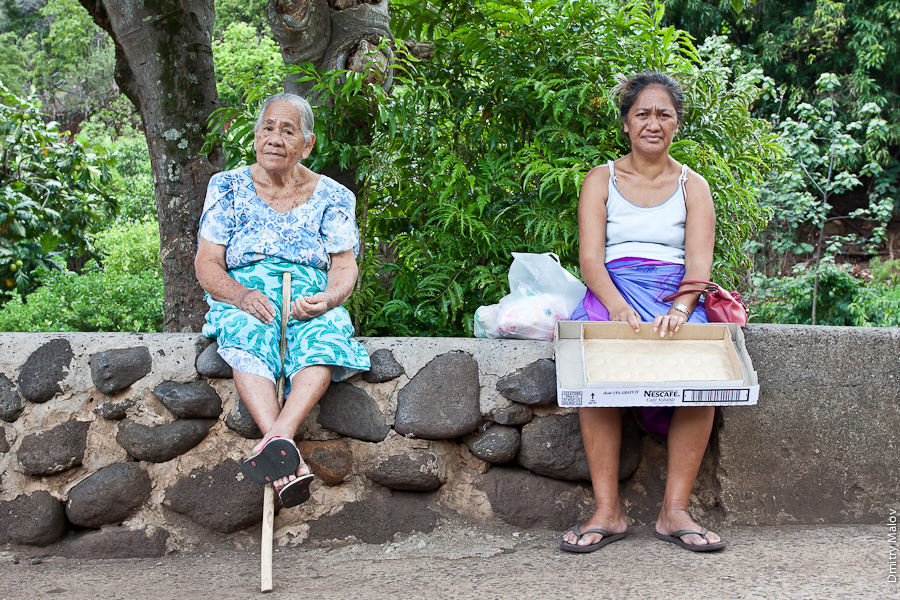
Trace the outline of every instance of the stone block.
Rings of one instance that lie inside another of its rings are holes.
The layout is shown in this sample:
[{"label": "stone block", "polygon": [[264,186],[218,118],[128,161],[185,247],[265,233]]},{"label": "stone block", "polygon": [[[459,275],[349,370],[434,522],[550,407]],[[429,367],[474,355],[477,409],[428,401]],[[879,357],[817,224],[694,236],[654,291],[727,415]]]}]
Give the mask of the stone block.
[{"label": "stone block", "polygon": [[0,453],[7,453],[10,449],[10,447],[6,437],[6,430],[4,426],[0,426]]},{"label": "stone block", "polygon": [[43,345],[30,355],[20,370],[18,377],[18,383],[21,394],[28,401],[38,403],[46,402],[62,391],[60,384],[67,374],[74,355],[69,340],[60,338],[52,340]]},{"label": "stone block", "polygon": [[149,427],[127,419],[119,425],[116,440],[130,455],[138,460],[160,463],[168,461],[192,449],[205,439],[209,431],[215,424],[216,420],[200,419],[183,419],[170,423],[153,427]]},{"label": "stone block", "polygon": [[263,434],[251,415],[245,404],[239,398],[226,417],[225,423],[228,428],[247,439],[262,439]]},{"label": "stone block", "polygon": [[154,388],[153,393],[160,402],[178,419],[216,419],[222,412],[222,400],[216,391],[205,381],[196,381],[189,383],[182,383],[171,381],[166,381]]},{"label": "stone block", "polygon": [[528,407],[514,402],[511,406],[498,409],[492,416],[494,422],[501,425],[523,425],[528,423],[532,420],[533,416],[532,410]]},{"label": "stone block", "polygon": [[152,362],[149,350],[146,346],[110,350],[92,354],[89,360],[92,380],[95,386],[101,393],[110,394],[126,389],[134,383],[141,379],[151,372]]},{"label": "stone block", "polygon": [[519,468],[494,466],[490,469],[475,482],[475,487],[486,494],[490,502],[493,513],[504,521],[516,527],[528,528],[539,527],[561,530],[568,528],[584,519],[592,512],[590,503],[586,501],[585,489],[579,485],[539,476]]},{"label": "stone block", "polygon": [[123,559],[152,558],[164,556],[166,552],[166,542],[169,537],[169,532],[161,528],[154,528],[152,532],[141,530],[130,530],[117,527],[83,533],[66,539],[54,550],[54,554],[68,558],[91,559]]},{"label": "stone block", "polygon": [[363,380],[369,383],[381,383],[395,379],[401,375],[405,374],[405,370],[395,358],[390,350],[386,349],[379,349],[370,355],[371,366],[370,370],[362,374]]},{"label": "stone block", "polygon": [[319,403],[318,424],[341,435],[371,442],[379,442],[385,439],[390,429],[385,422],[385,416],[380,410],[376,401],[366,391],[344,382],[331,384]]},{"label": "stone block", "polygon": [[380,544],[393,540],[395,535],[411,533],[415,531],[426,533],[433,531],[437,524],[439,515],[431,509],[428,501],[422,495],[396,491],[389,494],[380,495],[356,502],[344,503],[337,514],[322,517],[310,523],[309,538],[314,541],[343,540],[351,536],[364,543],[373,544]]},{"label": "stone block", "polygon": [[890,508],[896,509],[900,464],[894,453],[900,446],[900,329],[749,324],[745,331],[746,345],[760,380],[760,403],[751,407],[724,407],[719,442],[717,473],[721,502],[730,525],[765,525],[833,523],[883,523]]},{"label": "stone block", "polygon": [[521,446],[518,457],[518,463],[532,472],[557,479],[591,481],[581,436],[578,415],[574,413],[562,415],[551,415],[544,417],[536,417],[522,429]]},{"label": "stone block", "polygon": [[367,476],[374,482],[394,490],[415,491],[432,491],[438,489],[442,484],[439,474],[438,456],[429,452],[412,456],[400,455],[391,456],[377,464],[367,472]]},{"label": "stone block", "polygon": [[532,405],[536,404],[543,405],[555,404],[557,400],[556,395],[556,379],[555,362],[550,359],[540,359],[523,368],[496,381],[496,388],[503,396],[510,400],[523,404]]},{"label": "stone block", "polygon": [[218,344],[214,340],[198,357],[196,363],[196,368],[200,376],[210,378],[217,378],[226,379],[233,378],[233,369],[218,353]]},{"label": "stone block", "polygon": [[175,484],[166,490],[164,504],[172,510],[211,530],[222,533],[231,533],[254,525],[262,521],[263,486],[257,485],[243,475],[237,462],[230,459],[210,468],[194,469],[188,476],[180,478]]},{"label": "stone block", "polygon": [[87,434],[91,423],[84,421],[72,420],[45,431],[27,435],[22,441],[17,452],[17,457],[26,474],[36,476],[54,474],[82,464],[86,448]]},{"label": "stone block", "polygon": [[[578,416],[575,412],[563,415],[553,415],[535,418],[522,429],[521,447],[518,456],[518,463],[532,472],[549,477],[573,481],[577,480],[590,481],[590,475],[581,435]],[[640,460],[639,428],[635,420],[626,412],[623,416],[622,436],[618,480],[623,480],[632,475],[637,468]]]},{"label": "stone block", "polygon": [[0,543],[5,543],[39,546],[46,546],[57,541],[65,535],[67,528],[63,504],[48,492],[41,490],[29,495],[21,495],[12,500],[0,502]]},{"label": "stone block", "polygon": [[150,495],[152,486],[150,476],[137,462],[114,464],[100,469],[78,484],[69,491],[66,507],[66,516],[72,524],[84,527],[98,528],[103,525],[124,522]]},{"label": "stone block", "polygon": [[421,369],[412,380],[399,391],[397,397],[397,409],[394,428],[398,433],[428,439],[451,439],[474,431],[481,422],[479,402],[480,388],[477,362],[469,353],[453,352],[438,356]]},{"label": "stone block", "polygon": [[10,423],[15,421],[20,417],[24,410],[24,403],[15,384],[0,372],[0,419]]},{"label": "stone block", "polygon": [[505,463],[511,461],[519,451],[520,445],[520,432],[517,428],[501,425],[494,425],[485,431],[476,435],[466,436],[463,440],[473,454],[484,461],[492,463]]},{"label": "stone block", "polygon": [[353,464],[351,451],[346,441],[342,440],[332,440],[328,441],[302,441],[298,443],[298,449],[314,474],[330,486],[340,485],[350,472]]},{"label": "stone block", "polygon": [[127,398],[117,401],[107,400],[98,405],[93,412],[104,419],[116,421],[124,419],[127,415],[128,410],[137,404],[137,399],[133,398]]}]

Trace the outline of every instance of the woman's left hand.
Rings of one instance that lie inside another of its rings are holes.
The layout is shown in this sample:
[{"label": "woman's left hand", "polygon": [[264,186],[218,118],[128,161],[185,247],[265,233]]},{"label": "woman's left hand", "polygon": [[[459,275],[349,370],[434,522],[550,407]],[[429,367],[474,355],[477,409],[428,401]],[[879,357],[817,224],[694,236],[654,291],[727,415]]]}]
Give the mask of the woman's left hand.
[{"label": "woman's left hand", "polygon": [[679,311],[672,309],[669,314],[655,316],[652,327],[654,332],[659,331],[661,337],[665,337],[667,332],[670,337],[680,329],[681,325],[687,321],[687,317]]},{"label": "woman's left hand", "polygon": [[331,297],[325,292],[320,292],[308,297],[301,297],[291,303],[292,309],[292,314],[295,319],[302,321],[307,321],[322,315],[330,309]]}]

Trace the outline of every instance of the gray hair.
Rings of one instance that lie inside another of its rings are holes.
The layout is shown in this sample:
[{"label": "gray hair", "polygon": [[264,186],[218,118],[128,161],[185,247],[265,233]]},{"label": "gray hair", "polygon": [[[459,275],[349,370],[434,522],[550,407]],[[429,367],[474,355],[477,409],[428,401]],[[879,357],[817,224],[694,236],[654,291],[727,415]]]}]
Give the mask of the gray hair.
[{"label": "gray hair", "polygon": [[273,102],[286,102],[292,105],[298,112],[300,119],[299,125],[305,142],[309,143],[312,137],[314,129],[314,115],[310,104],[306,99],[298,95],[287,93],[271,95],[263,104],[258,114],[254,129],[254,133],[258,132],[263,120],[266,111]]}]

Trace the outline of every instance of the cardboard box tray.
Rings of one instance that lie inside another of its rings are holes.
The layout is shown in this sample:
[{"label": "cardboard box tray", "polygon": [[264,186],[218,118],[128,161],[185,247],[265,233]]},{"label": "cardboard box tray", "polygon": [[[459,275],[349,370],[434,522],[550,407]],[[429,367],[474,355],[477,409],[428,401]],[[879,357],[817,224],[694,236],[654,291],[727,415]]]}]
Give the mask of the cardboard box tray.
[{"label": "cardboard box tray", "polygon": [[745,348],[742,330],[735,324],[686,324],[672,337],[660,338],[649,323],[642,323],[639,335],[624,323],[562,321],[557,323],[555,339],[558,401],[560,406],[669,406],[692,405],[753,405],[758,401],[758,379]]}]

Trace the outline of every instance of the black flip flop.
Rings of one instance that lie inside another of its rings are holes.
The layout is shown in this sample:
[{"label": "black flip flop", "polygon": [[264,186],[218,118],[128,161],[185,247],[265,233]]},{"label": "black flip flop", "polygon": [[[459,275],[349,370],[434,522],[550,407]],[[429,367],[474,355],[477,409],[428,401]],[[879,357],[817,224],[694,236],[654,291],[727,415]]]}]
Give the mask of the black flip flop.
[{"label": "black flip flop", "polygon": [[284,508],[288,508],[296,506],[305,502],[310,498],[310,485],[315,476],[311,472],[309,474],[299,477],[291,481],[279,490],[278,494]]},{"label": "black flip flop", "polygon": [[[577,537],[576,544],[571,544],[565,541],[561,541],[559,546],[560,550],[576,553],[588,553],[598,550],[606,545],[622,539],[627,535],[624,533],[614,534],[604,529],[596,528],[581,532],[576,525],[572,530]],[[600,541],[594,544],[584,545],[577,545],[577,541],[585,535],[591,533],[596,533],[604,536]]]},{"label": "black flip flop", "polygon": [[703,528],[700,532],[689,530],[680,530],[675,532],[670,535],[664,535],[656,532],[655,537],[664,541],[675,544],[690,551],[697,552],[704,552],[720,550],[726,548],[726,542],[722,541],[715,543],[709,543],[701,545],[687,543],[680,538],[683,536],[693,534],[698,535],[704,539],[707,539],[706,535],[709,529]]},{"label": "black flip flop", "polygon": [[241,470],[254,482],[261,485],[273,482],[278,479],[295,473],[302,461],[299,451],[291,441],[282,437],[273,437],[255,454],[241,463]]}]

